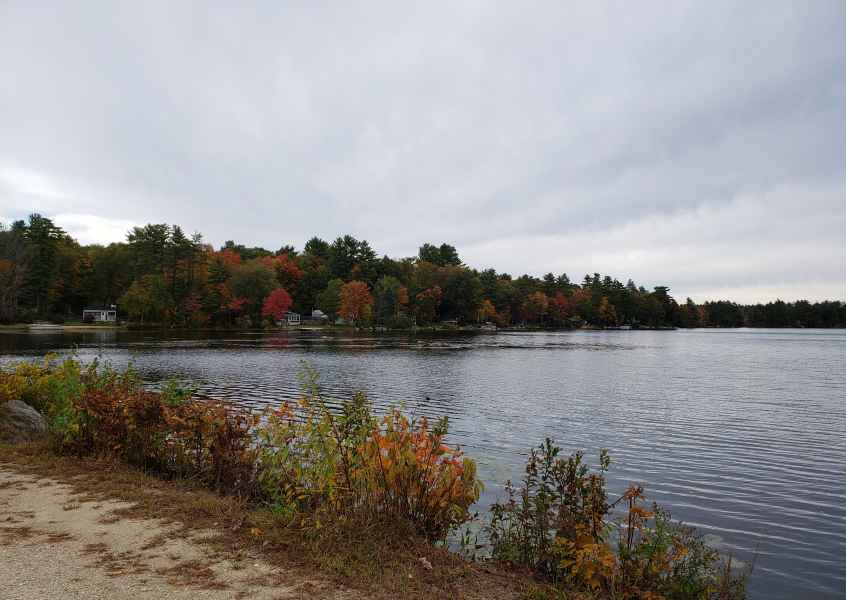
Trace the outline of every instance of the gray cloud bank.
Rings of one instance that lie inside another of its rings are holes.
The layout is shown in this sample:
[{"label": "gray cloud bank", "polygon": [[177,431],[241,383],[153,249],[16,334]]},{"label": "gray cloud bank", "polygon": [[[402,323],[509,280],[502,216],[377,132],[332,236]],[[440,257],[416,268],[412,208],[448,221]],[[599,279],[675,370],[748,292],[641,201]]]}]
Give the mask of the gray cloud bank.
[{"label": "gray cloud bank", "polygon": [[708,3],[357,3],[209,3],[23,2],[0,2],[0,219],[20,218],[35,210],[51,215],[84,242],[115,240],[133,223],[170,222],[201,231],[216,244],[228,239],[271,247],[350,232],[390,255],[411,255],[425,241],[454,243],[468,264],[520,273],[566,272],[576,279],[593,270],[650,284],[667,283],[678,297],[730,297],[740,300],[846,297],[846,8],[844,1]]}]

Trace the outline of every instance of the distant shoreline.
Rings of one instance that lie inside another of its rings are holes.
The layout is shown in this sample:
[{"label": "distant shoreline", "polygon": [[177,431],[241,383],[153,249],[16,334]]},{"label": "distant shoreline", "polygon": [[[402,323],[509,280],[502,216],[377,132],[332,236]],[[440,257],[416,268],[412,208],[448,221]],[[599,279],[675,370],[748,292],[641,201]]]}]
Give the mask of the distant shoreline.
[{"label": "distant shoreline", "polygon": [[594,326],[570,327],[511,326],[489,330],[473,325],[458,326],[454,325],[383,329],[377,328],[356,328],[344,325],[308,325],[285,327],[258,328],[254,327],[178,327],[163,325],[143,325],[131,323],[111,324],[56,324],[52,327],[39,330],[31,327],[31,323],[16,323],[12,324],[0,324],[0,331],[41,333],[58,332],[126,331],[147,332],[181,331],[192,332],[270,332],[293,331],[314,331],[338,333],[350,332],[388,334],[471,333],[488,335],[498,333],[532,332],[585,331],[646,331],[725,330],[745,329],[754,330],[768,329],[791,330],[817,329],[822,330],[846,330],[846,326],[820,327],[801,327],[791,326],[775,327],[753,326],[730,327],[714,326],[692,328],[669,326],[624,326],[606,327]]}]

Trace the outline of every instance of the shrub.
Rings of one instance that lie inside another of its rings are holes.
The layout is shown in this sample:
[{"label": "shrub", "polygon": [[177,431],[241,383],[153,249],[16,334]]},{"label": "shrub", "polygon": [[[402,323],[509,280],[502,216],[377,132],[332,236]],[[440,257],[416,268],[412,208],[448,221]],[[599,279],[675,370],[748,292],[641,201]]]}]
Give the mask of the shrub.
[{"label": "shrub", "polygon": [[[518,491],[509,483],[506,488],[507,500],[492,506],[492,518],[488,529],[494,558],[531,569],[560,588],[616,598],[710,598],[731,599],[745,597],[745,575],[735,575],[714,549],[708,547],[694,530],[672,521],[668,513],[655,506],[650,510],[645,509],[643,488],[631,485],[617,501],[608,503],[605,474],[611,462],[606,451],[601,451],[598,470],[593,472],[583,461],[583,454],[578,452],[566,458],[559,458],[560,450],[549,439],[530,452],[522,487]],[[621,505],[626,509],[619,523],[612,520],[612,510]]]},{"label": "shrub", "polygon": [[[71,401],[81,393],[84,378],[91,380],[97,376],[97,367],[96,362],[84,370],[74,359],[67,359],[59,363],[54,355],[47,355],[41,362],[21,362],[7,369],[0,369],[0,402],[19,400],[28,404],[46,416],[51,430],[61,433],[66,425],[63,421]],[[129,369],[124,373],[124,377],[133,377],[134,373]],[[109,372],[109,377],[117,376],[114,372]]]},{"label": "shrub", "polygon": [[196,479],[217,490],[249,496],[271,505],[278,514],[315,523],[329,515],[405,521],[425,537],[440,538],[470,518],[469,508],[478,498],[481,488],[473,461],[443,443],[449,425],[445,418],[430,429],[427,419],[410,420],[397,409],[378,419],[364,395],[359,393],[332,411],[320,397],[316,373],[307,369],[303,376],[303,392],[299,402],[257,415],[220,402],[197,399],[193,390],[168,381],[158,392],[145,389],[133,369],[119,372],[95,362],[85,368],[71,358],[57,365],[52,358],[40,364],[26,363],[0,373],[0,392],[3,398],[25,398],[47,415],[54,450],[77,455],[110,454],[144,469],[168,476]]},{"label": "shrub", "polygon": [[416,525],[420,533],[434,539],[442,537],[470,519],[469,508],[478,500],[483,484],[477,479],[475,462],[463,455],[459,450],[448,447],[443,440],[448,431],[448,420],[443,416],[431,430],[425,417],[416,422],[410,420],[395,408],[383,418],[360,447],[359,453],[363,460],[360,479],[368,508],[373,512],[408,520]]},{"label": "shrub", "polygon": [[7,372],[0,369],[0,404],[15,400],[20,400],[22,395],[25,384],[25,380],[14,372]]},{"label": "shrub", "polygon": [[[46,414],[53,448],[61,453],[114,455],[133,465],[171,477],[191,478],[220,491],[242,495],[271,507],[273,513],[287,524],[297,523],[315,530],[328,520],[371,530],[413,531],[431,540],[439,540],[468,521],[482,488],[474,462],[443,442],[449,428],[446,417],[431,426],[425,418],[411,420],[397,408],[378,418],[363,393],[330,409],[320,395],[316,372],[305,369],[300,401],[257,415],[223,403],[195,398],[194,391],[169,381],[159,392],[145,389],[132,368],[122,372],[94,363],[84,367],[71,358],[57,364],[54,356],[0,370],[0,402],[21,398]],[[632,486],[613,503],[608,500],[605,475],[611,463],[606,451],[600,453],[598,470],[591,470],[580,451],[564,458],[550,439],[530,453],[521,488],[507,484],[505,501],[493,505],[487,530],[494,559],[530,569],[552,585],[553,593],[568,597],[737,599],[745,596],[745,574],[738,575],[693,529],[672,521],[670,515],[655,505],[646,509],[643,487]]]},{"label": "shrub", "polygon": [[218,402],[200,401],[192,398],[193,391],[170,382],[159,392],[145,390],[132,367],[120,373],[95,361],[85,368],[72,358],[56,364],[55,357],[48,356],[42,363],[21,363],[8,370],[0,371],[0,400],[21,399],[42,412],[47,419],[51,442],[56,451],[78,455],[111,454],[139,467],[166,475],[193,478],[222,491],[253,494],[256,452],[253,442],[253,431],[259,417]]},{"label": "shrub", "polygon": [[164,403],[165,434],[158,446],[165,469],[177,476],[196,478],[215,489],[247,496],[255,495],[257,449],[254,442],[254,430],[259,420],[259,416],[221,402],[188,400],[175,405]]},{"label": "shrub", "polygon": [[327,511],[383,519],[397,519],[412,523],[418,532],[430,538],[439,538],[469,519],[469,508],[478,498],[481,488],[473,462],[442,442],[449,426],[445,418],[430,430],[427,420],[412,421],[395,409],[380,419],[376,418],[365,396],[359,393],[341,405],[337,413],[330,410],[320,396],[314,372],[306,372],[303,396],[296,407],[288,403],[268,414],[266,423],[259,431],[260,440],[259,478],[264,493],[279,513],[289,516]]}]

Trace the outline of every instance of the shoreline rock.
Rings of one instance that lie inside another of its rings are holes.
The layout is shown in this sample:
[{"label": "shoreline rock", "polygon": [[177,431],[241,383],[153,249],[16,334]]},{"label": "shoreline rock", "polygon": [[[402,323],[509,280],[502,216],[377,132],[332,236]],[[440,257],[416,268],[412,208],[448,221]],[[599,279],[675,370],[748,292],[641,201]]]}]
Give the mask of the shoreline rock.
[{"label": "shoreline rock", "polygon": [[24,402],[17,400],[13,400],[5,403],[0,403],[0,442],[16,444],[23,442],[34,441],[47,433],[47,426],[44,417],[37,411]]}]

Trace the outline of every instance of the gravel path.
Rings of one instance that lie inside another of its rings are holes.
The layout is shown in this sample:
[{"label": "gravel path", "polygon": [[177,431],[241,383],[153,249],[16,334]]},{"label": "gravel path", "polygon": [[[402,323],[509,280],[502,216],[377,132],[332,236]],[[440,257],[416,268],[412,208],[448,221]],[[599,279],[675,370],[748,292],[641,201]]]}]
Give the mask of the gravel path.
[{"label": "gravel path", "polygon": [[174,528],[152,520],[132,520],[116,517],[112,511],[127,506],[118,502],[80,502],[74,496],[70,487],[51,480],[22,474],[0,467],[0,600],[67,600],[166,599],[181,600],[206,599],[215,600],[248,598],[258,600],[301,599],[359,600],[360,596],[317,580],[281,570],[250,556],[229,556],[215,553],[210,546],[199,543],[197,536],[186,538],[173,535]]}]

